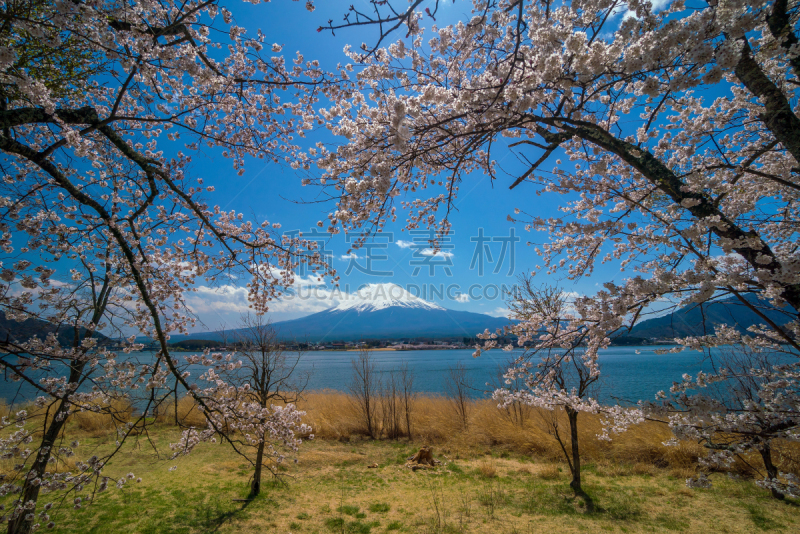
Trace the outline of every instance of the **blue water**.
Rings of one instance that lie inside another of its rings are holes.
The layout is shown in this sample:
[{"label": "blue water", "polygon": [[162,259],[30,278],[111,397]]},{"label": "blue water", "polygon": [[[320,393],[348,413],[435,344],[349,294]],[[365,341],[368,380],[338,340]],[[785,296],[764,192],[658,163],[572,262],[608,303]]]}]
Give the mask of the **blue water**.
[{"label": "blue water", "polygon": [[[600,358],[601,379],[593,395],[606,405],[621,400],[629,402],[640,400],[652,400],[659,390],[667,391],[674,381],[679,381],[684,373],[695,375],[699,370],[712,371],[711,365],[702,353],[694,351],[663,355],[655,354],[656,348],[670,348],[648,346],[644,347],[613,347],[602,351]],[[443,395],[449,369],[459,362],[466,368],[468,378],[474,384],[473,397],[488,397],[497,384],[501,384],[500,370],[506,368],[511,355],[502,351],[485,352],[480,358],[472,358],[472,350],[427,350],[423,351],[377,351],[370,353],[377,372],[382,375],[399,368],[406,362],[415,375],[414,387],[417,391]],[[332,351],[317,351],[304,354],[297,368],[298,372],[307,371],[311,373],[307,391],[328,389],[346,391],[352,375],[351,361],[358,356],[358,352]],[[6,401],[28,399],[34,395],[33,388],[25,384],[1,379],[0,384],[0,397]],[[152,353],[134,353],[129,356],[141,361],[152,360]],[[197,377],[205,370],[201,365],[188,367],[192,377]],[[178,360],[183,360],[181,353],[176,353]]]},{"label": "blue water", "polygon": [[[701,370],[710,371],[711,366],[704,358],[702,353],[685,351],[678,354],[657,355],[652,347],[614,347],[601,352],[601,379],[594,394],[603,403],[614,403],[616,398],[631,401],[653,399],[656,392],[667,389],[685,373],[694,374]],[[444,394],[450,368],[459,362],[467,369],[467,375],[474,386],[473,397],[490,396],[492,390],[502,383],[501,372],[508,368],[510,354],[500,351],[485,352],[478,358],[472,358],[473,350],[428,350],[430,351],[372,352],[372,358],[379,373],[386,373],[399,369],[406,361],[415,374],[415,389],[422,392]],[[315,352],[304,356],[303,369],[314,368],[308,389],[326,389],[345,390],[352,374],[351,360],[358,355],[353,352]]]}]

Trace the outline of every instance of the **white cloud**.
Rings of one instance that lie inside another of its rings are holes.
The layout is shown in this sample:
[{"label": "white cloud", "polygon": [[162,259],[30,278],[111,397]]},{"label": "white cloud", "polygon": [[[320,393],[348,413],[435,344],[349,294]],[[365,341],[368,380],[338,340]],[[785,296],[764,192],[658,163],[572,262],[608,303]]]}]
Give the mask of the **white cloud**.
[{"label": "white cloud", "polygon": [[355,253],[352,253],[348,254],[344,254],[340,256],[340,259],[344,261],[348,261],[362,258]]},{"label": "white cloud", "polygon": [[[252,311],[249,305],[247,288],[233,285],[208,286],[200,285],[194,287],[194,291],[186,293],[185,301],[192,311],[200,316],[202,321],[208,324],[215,324],[221,320],[224,322],[231,317],[222,317],[227,314],[240,314]],[[322,311],[336,305],[339,301],[332,297],[332,292],[326,288],[324,282],[312,274],[307,276],[294,276],[292,283],[283,297],[269,303],[269,311],[281,314],[286,313],[305,315]],[[270,268],[271,274],[279,279],[283,278],[280,271],[275,268]]]},{"label": "white cloud", "polygon": [[462,293],[457,296],[456,296],[454,300],[458,302],[469,302],[470,299],[468,294],[466,293]]},{"label": "white cloud", "polygon": [[731,252],[723,255],[712,256],[711,259],[719,266],[731,267],[736,266],[747,266],[746,261],[744,257],[739,254],[735,252]]},{"label": "white cloud", "polygon": [[450,252],[440,250],[436,251],[430,248],[424,248],[419,253],[424,256],[434,256],[439,257],[450,258],[454,256],[454,254]]},{"label": "white cloud", "polygon": [[[204,286],[196,286],[194,291],[186,294],[185,302],[207,329],[214,330],[224,326],[233,327],[239,323],[241,315],[254,311],[249,307],[248,288],[228,285],[214,287]],[[269,303],[269,313],[273,321],[292,319],[323,311],[337,305],[341,301],[343,293],[329,290],[313,277],[296,277],[290,292],[285,294],[280,298]]]},{"label": "white cloud", "polygon": [[[656,13],[666,8],[673,0],[650,0],[652,7],[652,12]],[[622,19],[623,20],[630,18],[637,18],[635,12],[629,9],[625,10],[624,7],[620,7],[617,13],[624,12]]]},{"label": "white cloud", "polygon": [[493,310],[485,313],[487,314],[496,317],[504,317],[508,318],[509,316],[509,309],[504,307],[498,307]]},{"label": "white cloud", "polygon": [[565,312],[571,314],[576,314],[577,311],[574,306],[576,300],[584,296],[582,294],[574,291],[562,291],[562,295],[565,299],[566,307]]},{"label": "white cloud", "polygon": [[217,287],[201,286],[196,287],[192,292],[187,294],[185,298],[187,304],[194,313],[199,314],[214,312],[226,312],[245,313],[250,310],[249,303],[247,298],[248,292],[247,288],[227,285]]},{"label": "white cloud", "polygon": [[[450,258],[455,255],[451,252],[441,250],[437,251],[431,248],[423,248],[418,250],[415,252],[423,256],[434,256],[439,257]],[[394,243],[399,247],[404,249],[414,247],[418,247],[422,244],[403,240],[399,240]]]}]

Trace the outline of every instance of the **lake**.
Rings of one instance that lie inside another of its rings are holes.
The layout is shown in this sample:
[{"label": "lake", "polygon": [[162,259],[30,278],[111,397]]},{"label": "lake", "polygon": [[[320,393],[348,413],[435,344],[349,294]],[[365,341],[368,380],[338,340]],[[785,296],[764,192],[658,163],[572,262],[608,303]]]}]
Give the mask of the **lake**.
[{"label": "lake", "polygon": [[[674,381],[679,381],[684,373],[694,374],[701,370],[710,371],[710,366],[699,352],[687,351],[677,354],[658,355],[654,352],[658,347],[649,346],[645,347],[613,347],[601,352],[601,379],[596,395],[603,404],[615,403],[614,397],[635,401],[641,399],[652,400],[658,390],[668,390]],[[463,350],[388,351],[373,352],[372,356],[378,373],[386,373],[399,369],[406,361],[415,374],[415,389],[420,392],[444,394],[449,369],[459,362],[466,368],[468,377],[475,386],[474,397],[489,397],[496,384],[501,384],[501,370],[505,370],[512,355],[501,351],[484,352],[479,358],[472,357],[473,349]],[[298,368],[313,370],[308,389],[324,389],[345,390],[352,374],[351,362],[358,352],[326,351],[307,353]]]},{"label": "lake", "polygon": [[[694,375],[700,370],[711,371],[711,366],[702,353],[694,351],[662,355],[654,353],[657,348],[670,348],[663,346],[646,346],[642,347],[612,347],[603,351],[600,356],[601,380],[595,396],[604,404],[614,403],[616,398],[628,401],[652,400],[658,390],[668,390],[674,381],[679,381],[684,372]],[[468,376],[474,385],[473,397],[488,397],[493,387],[487,384],[500,384],[499,372],[512,356],[502,351],[484,352],[480,358],[472,358],[472,350],[382,351],[371,352],[376,370],[381,375],[398,369],[406,362],[414,372],[416,391],[443,395],[449,369],[459,362],[466,368]],[[346,391],[352,374],[351,360],[358,356],[358,352],[340,351],[312,351],[303,355],[297,370],[312,372],[307,390],[328,389]],[[0,397],[8,402],[13,398],[31,398],[34,389],[20,382],[0,381]],[[205,370],[201,365],[188,367],[192,377],[197,377]],[[141,362],[152,358],[152,353],[130,354]],[[174,353],[182,362],[184,353]]]}]

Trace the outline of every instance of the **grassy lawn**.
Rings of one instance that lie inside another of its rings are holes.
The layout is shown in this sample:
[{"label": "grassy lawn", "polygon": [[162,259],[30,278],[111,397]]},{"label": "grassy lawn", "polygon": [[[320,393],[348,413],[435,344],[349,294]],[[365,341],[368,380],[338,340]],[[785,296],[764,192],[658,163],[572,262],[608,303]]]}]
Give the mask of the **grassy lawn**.
[{"label": "grassy lawn", "polygon": [[[249,465],[223,445],[202,444],[188,457],[173,461],[157,457],[147,442],[130,443],[105,471],[117,478],[131,471],[144,480],[102,493],[79,511],[65,505],[54,515],[57,532],[106,533],[125,532],[148,533],[264,532],[291,533],[381,533],[386,532],[439,533],[628,532],[709,532],[728,533],[774,531],[796,532],[800,530],[800,510],[795,503],[774,501],[750,480],[714,474],[712,490],[688,490],[680,473],[659,469],[645,470],[617,465],[587,464],[583,486],[594,502],[594,511],[588,511],[585,502],[572,496],[565,465],[491,449],[464,451],[434,446],[434,455],[446,464],[434,470],[413,472],[402,464],[416,450],[414,443],[377,441],[345,442],[318,440],[304,443],[297,464],[286,465],[284,484],[269,482],[261,496],[252,502],[236,502],[248,495]],[[162,446],[178,437],[173,428],[161,427],[155,438]],[[108,438],[86,438],[82,450],[108,447]],[[378,468],[366,467],[377,462]]]}]

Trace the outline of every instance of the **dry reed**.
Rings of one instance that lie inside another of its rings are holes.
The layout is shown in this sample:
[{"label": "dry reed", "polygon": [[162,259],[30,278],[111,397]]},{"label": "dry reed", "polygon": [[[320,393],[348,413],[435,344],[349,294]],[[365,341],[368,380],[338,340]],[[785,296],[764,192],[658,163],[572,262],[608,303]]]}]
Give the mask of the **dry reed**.
[{"label": "dry reed", "polygon": [[[469,426],[466,430],[455,416],[447,398],[431,395],[419,395],[413,402],[411,417],[414,442],[423,445],[434,445],[456,457],[481,455],[488,452],[520,454],[548,462],[563,462],[563,454],[557,442],[547,431],[543,416],[551,414],[543,410],[525,407],[524,417],[498,408],[495,402],[487,399],[471,401]],[[653,474],[660,469],[667,470],[676,476],[690,476],[697,469],[698,459],[707,453],[702,445],[684,440],[673,446],[662,445],[674,436],[666,425],[648,422],[631,427],[627,432],[614,436],[611,442],[598,439],[602,425],[599,415],[581,414],[579,419],[581,448],[584,461],[595,463],[598,473],[611,476],[638,474]],[[345,441],[370,439],[367,430],[346,393],[327,390],[305,393],[298,403],[298,408],[307,412],[303,421],[310,425],[317,439]],[[775,456],[782,471],[800,474],[800,444],[779,442],[774,444]],[[187,396],[178,402],[178,417],[183,425],[206,426],[202,413]],[[743,475],[755,475],[750,465],[760,465],[756,458],[745,457],[745,461],[736,461],[730,470]],[[158,423],[174,423],[174,406],[171,402],[156,418]],[[543,479],[559,477],[558,471],[539,471],[533,474]],[[386,437],[391,431],[379,427],[376,435]],[[559,412],[559,417],[566,426],[566,416]],[[384,419],[379,412],[376,418],[379,425]],[[408,436],[404,425],[401,434]]]},{"label": "dry reed", "polygon": [[561,472],[556,464],[549,463],[540,465],[534,474],[537,478],[544,480],[555,480],[561,477]]},{"label": "dry reed", "polygon": [[93,436],[103,436],[115,431],[118,428],[131,420],[133,410],[133,406],[128,398],[118,397],[111,399],[99,406],[94,406],[88,409],[76,412],[70,416],[69,421],[76,425],[81,430],[88,433]]},{"label": "dry reed", "polygon": [[[552,462],[562,461],[562,452],[557,442],[546,430],[542,417],[545,411],[533,408],[525,408],[524,416],[498,408],[495,402],[487,399],[472,401],[470,424],[468,430],[463,430],[459,421],[454,417],[446,398],[424,394],[414,401],[412,420],[415,442],[438,446],[456,454],[468,455],[487,451],[516,453]],[[596,438],[601,431],[600,415],[582,414],[579,419],[582,454],[586,462],[597,462],[599,471],[609,474],[651,474],[657,469],[666,469],[681,476],[696,469],[698,459],[708,452],[698,443],[683,441],[674,446],[662,445],[674,436],[667,426],[659,423],[648,422],[632,427],[626,432],[616,436],[610,442]],[[344,393],[325,391],[306,394],[298,406],[307,412],[306,422],[312,426],[316,437],[346,441],[365,438],[367,434]],[[781,464],[781,469],[788,472],[800,472],[800,445],[793,443],[776,443],[777,457]],[[746,458],[747,462],[737,461],[731,469],[740,474],[753,474],[748,464],[757,463],[755,459]],[[546,473],[545,478],[559,476],[555,473]]]},{"label": "dry reed", "polygon": [[478,468],[481,475],[485,478],[495,478],[497,475],[497,469],[493,460],[484,458],[482,459]]},{"label": "dry reed", "polygon": [[166,401],[159,406],[155,414],[155,422],[163,424],[173,424],[176,420],[176,410],[177,412],[177,421],[184,426],[204,427],[208,425],[206,419],[200,408],[191,397],[186,397],[180,398],[175,404],[174,399]]}]

